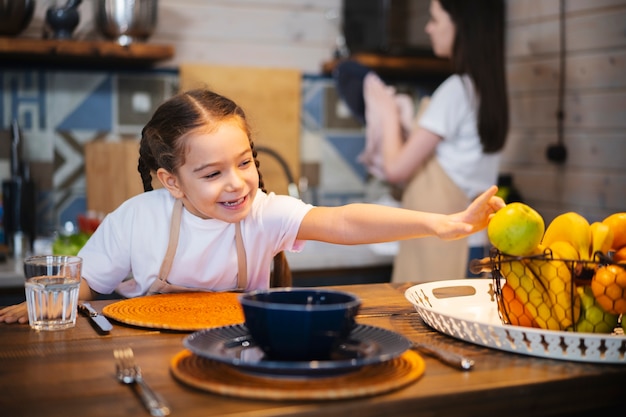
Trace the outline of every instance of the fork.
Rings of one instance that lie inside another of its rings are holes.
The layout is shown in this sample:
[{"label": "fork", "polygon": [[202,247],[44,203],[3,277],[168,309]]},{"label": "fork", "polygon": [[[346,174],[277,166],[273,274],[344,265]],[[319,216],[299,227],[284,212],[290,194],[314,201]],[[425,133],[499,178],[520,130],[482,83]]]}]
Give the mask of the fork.
[{"label": "fork", "polygon": [[118,380],[125,384],[139,386],[138,393],[144,404],[152,416],[160,417],[170,415],[170,409],[163,399],[150,388],[144,380],[139,366],[135,362],[133,350],[129,347],[121,349],[115,349],[113,353],[116,360],[116,375]]}]

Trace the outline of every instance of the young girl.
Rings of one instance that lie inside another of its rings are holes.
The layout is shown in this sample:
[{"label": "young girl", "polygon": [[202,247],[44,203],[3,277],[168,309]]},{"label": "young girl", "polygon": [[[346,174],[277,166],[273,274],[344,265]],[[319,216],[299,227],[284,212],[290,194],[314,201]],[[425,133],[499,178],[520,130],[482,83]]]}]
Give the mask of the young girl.
[{"label": "young girl", "polygon": [[[493,186],[476,199],[466,210],[452,215],[443,215],[365,204],[355,204],[339,207],[314,207],[293,197],[264,192],[256,154],[244,113],[233,101],[208,90],[194,90],[177,95],[162,104],[142,131],[138,169],[147,192],[129,199],[106,217],[79,254],[83,259],[80,299],[90,300],[99,293],[106,294],[116,291],[124,297],[133,297],[162,292],[205,290],[251,290],[269,288],[272,259],[284,250],[299,251],[307,239],[349,245],[431,236],[447,239],[456,239],[485,228],[491,215],[505,204],[495,195],[497,188]],[[0,321],[27,323],[25,304],[0,309]],[[152,190],[152,172],[165,188]]]},{"label": "young girl", "polygon": [[[365,76],[364,85],[367,124],[382,131],[381,150],[384,176],[387,182],[404,185],[402,207],[415,210],[443,213],[453,213],[463,209],[476,196],[486,188],[497,181],[501,153],[508,130],[508,103],[504,63],[505,0],[483,0],[476,2],[464,0],[432,0],[430,6],[430,19],[425,28],[436,56],[451,60],[453,72],[436,90],[413,128],[405,135],[399,109],[392,90],[373,72]],[[451,242],[444,242],[433,239],[407,240],[400,243],[393,270],[393,282],[410,281],[420,280],[447,279],[468,276],[467,260],[486,256],[484,251],[489,247],[486,233],[477,233],[468,238]]]}]

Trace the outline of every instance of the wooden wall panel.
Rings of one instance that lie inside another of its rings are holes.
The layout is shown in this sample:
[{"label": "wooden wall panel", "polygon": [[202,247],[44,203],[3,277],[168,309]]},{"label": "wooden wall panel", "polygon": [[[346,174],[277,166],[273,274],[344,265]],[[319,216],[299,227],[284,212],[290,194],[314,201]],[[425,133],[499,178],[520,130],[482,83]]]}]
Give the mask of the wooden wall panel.
[{"label": "wooden wall panel", "polygon": [[553,215],[569,211],[575,211],[586,216],[589,221],[600,220],[617,207],[626,207],[626,198],[623,193],[626,188],[626,177],[613,175],[609,172],[595,172],[591,173],[580,170],[569,170],[562,167],[546,165],[542,168],[523,168],[517,171],[516,183],[522,191],[523,197],[531,202],[548,222]]},{"label": "wooden wall panel", "polygon": [[[584,172],[588,171],[603,171],[618,173],[624,169],[624,155],[626,155],[626,142],[623,135],[612,132],[591,131],[587,132],[568,130],[565,135],[565,143],[568,148],[568,169]],[[548,165],[545,155],[547,147],[557,142],[556,131],[535,129],[526,131],[518,130],[512,133],[504,153],[507,168],[523,169],[524,167],[536,165]]]},{"label": "wooden wall panel", "polygon": [[566,37],[564,119],[564,143],[569,151],[566,164],[560,165],[547,161],[546,150],[549,145],[557,143],[557,122],[559,62],[559,2],[555,0],[509,0],[509,26],[507,75],[509,84],[511,109],[511,130],[504,153],[502,170],[512,174],[525,199],[549,221],[557,214],[568,211],[577,211],[592,220],[600,219],[613,212],[626,210],[626,165],[623,157],[626,153],[626,23],[626,0],[567,0],[566,5]]},{"label": "wooden wall panel", "polygon": [[[566,78],[568,90],[596,88],[600,89],[613,88],[626,88],[626,50],[618,50],[612,51],[595,51],[568,57],[566,64]],[[559,59],[551,58],[534,59],[530,61],[519,60],[510,62],[507,66],[507,76],[510,93],[523,92],[536,92],[547,91],[554,92],[558,90]]]},{"label": "wooden wall panel", "polygon": [[[626,10],[617,10],[611,9],[604,12],[568,16],[566,20],[566,46],[568,52],[591,50],[598,48],[624,47],[625,37],[624,30],[626,23]],[[511,57],[522,57],[556,53],[559,48],[559,28],[558,15],[554,15],[550,20],[532,21],[522,24],[510,25],[508,32],[507,47],[507,54]]]},{"label": "wooden wall panel", "polygon": [[[603,91],[568,93],[565,99],[565,123],[567,127],[587,129],[626,129],[626,119],[623,114],[626,107],[626,95],[621,91]],[[534,128],[543,128],[556,127],[557,121],[556,117],[557,99],[553,94],[548,95],[522,95],[511,97],[511,129],[536,127]]]},{"label": "wooden wall panel", "polygon": [[214,65],[247,66],[279,68],[292,68],[318,74],[324,62],[332,59],[340,26],[339,16],[342,0],[324,0],[320,1],[306,0],[281,1],[267,0],[203,1],[191,0],[160,0],[160,25],[151,40],[173,44],[177,50],[174,59],[161,65],[170,66],[188,62],[199,62]]}]

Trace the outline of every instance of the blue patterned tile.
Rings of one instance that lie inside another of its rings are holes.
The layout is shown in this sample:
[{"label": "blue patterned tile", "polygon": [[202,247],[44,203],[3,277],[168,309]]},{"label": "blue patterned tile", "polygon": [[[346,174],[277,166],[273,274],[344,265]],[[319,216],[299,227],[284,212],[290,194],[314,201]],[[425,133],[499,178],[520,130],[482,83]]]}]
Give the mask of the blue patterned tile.
[{"label": "blue patterned tile", "polygon": [[43,72],[39,71],[28,71],[20,72],[6,71],[4,72],[0,71],[0,104],[0,119],[4,126],[9,126],[12,120],[17,118],[23,130],[43,130],[46,126],[47,111],[46,104],[46,84]]},{"label": "blue patterned tile", "polygon": [[344,161],[364,182],[368,175],[366,168],[358,160],[358,155],[364,150],[365,142],[365,137],[361,134],[357,134],[350,136],[328,134],[326,137],[328,141],[337,151],[343,158]]},{"label": "blue patterned tile", "polygon": [[319,129],[323,126],[324,106],[324,97],[325,85],[317,80],[313,81],[310,80],[303,82],[302,107],[302,122],[305,127],[312,130]]},{"label": "blue patterned tile", "polygon": [[111,131],[113,127],[112,92],[112,79],[110,76],[105,78],[95,89],[91,91],[81,103],[58,124],[57,129],[62,130],[81,129],[107,131]]}]

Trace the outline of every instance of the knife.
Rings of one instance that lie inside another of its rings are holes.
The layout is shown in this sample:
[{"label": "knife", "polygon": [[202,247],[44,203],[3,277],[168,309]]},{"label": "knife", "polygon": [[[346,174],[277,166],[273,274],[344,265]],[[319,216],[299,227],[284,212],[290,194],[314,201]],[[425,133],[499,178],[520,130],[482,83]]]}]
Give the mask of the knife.
[{"label": "knife", "polygon": [[91,322],[96,328],[99,332],[106,333],[110,332],[113,328],[111,324],[106,317],[100,314],[92,307],[90,303],[86,302],[81,302],[78,306],[78,310],[84,315],[90,318]]},{"label": "knife", "polygon": [[462,355],[427,344],[418,342],[413,342],[413,348],[421,352],[436,358],[445,364],[464,371],[468,371],[472,369],[474,365],[474,361],[473,360]]}]

